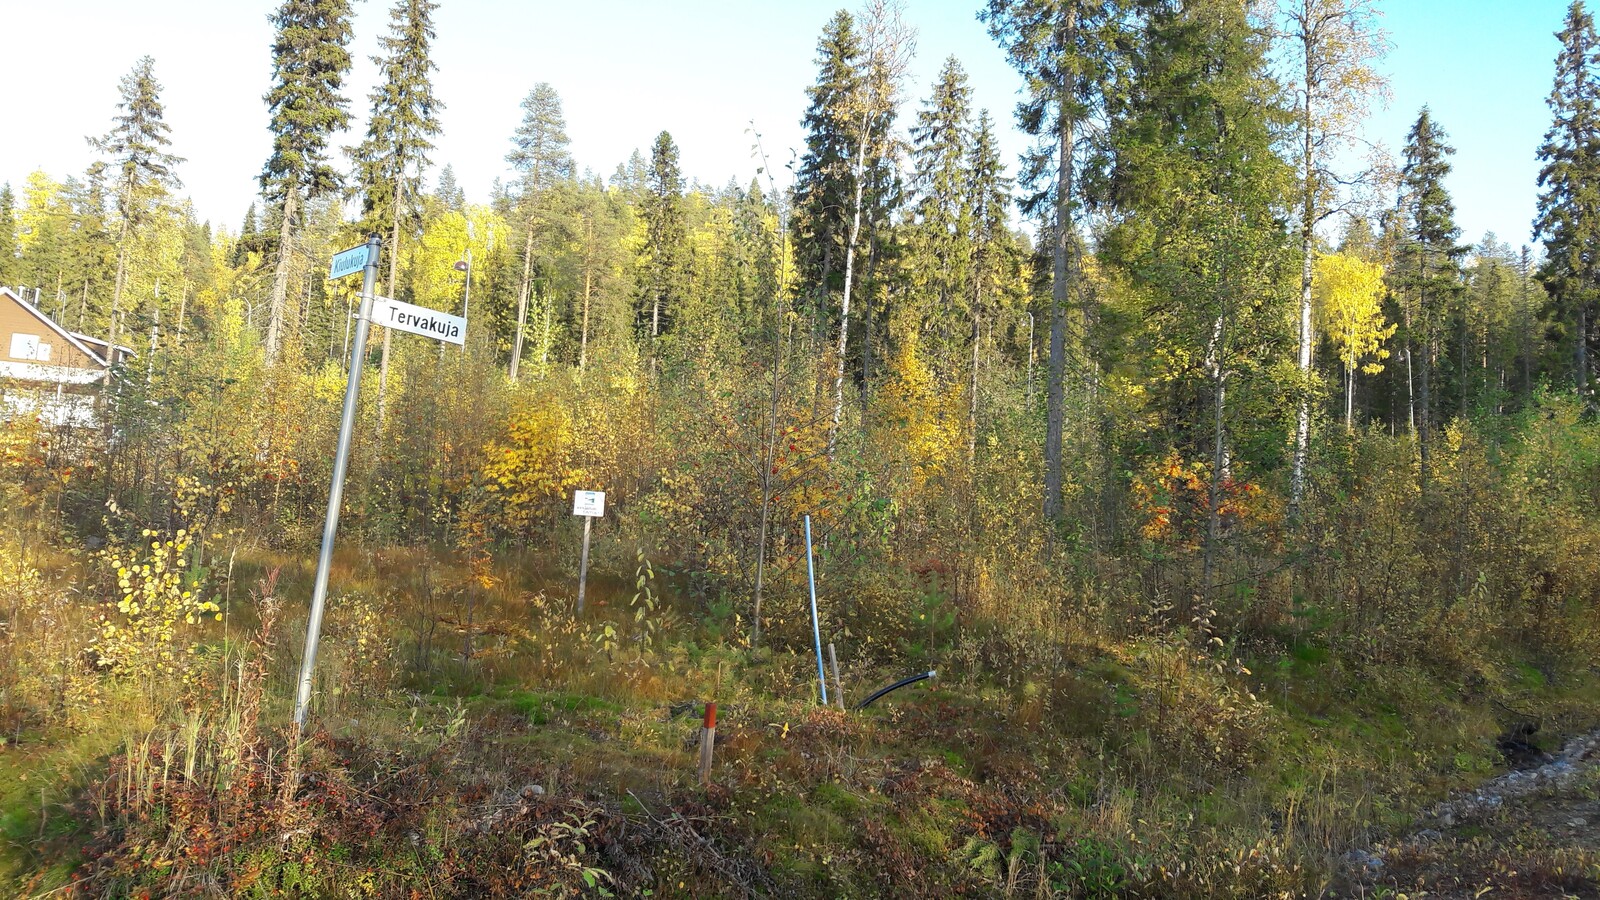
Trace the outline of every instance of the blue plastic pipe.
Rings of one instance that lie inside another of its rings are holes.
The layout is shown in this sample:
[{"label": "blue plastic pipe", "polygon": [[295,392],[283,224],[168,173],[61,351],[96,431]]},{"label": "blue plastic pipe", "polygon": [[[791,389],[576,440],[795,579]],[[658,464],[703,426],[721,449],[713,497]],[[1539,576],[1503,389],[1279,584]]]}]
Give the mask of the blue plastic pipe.
[{"label": "blue plastic pipe", "polygon": [[810,514],[804,517],[811,606],[816,654],[822,705],[827,707],[828,699],[826,681],[820,638],[820,626],[818,616],[812,547],[811,522]]}]

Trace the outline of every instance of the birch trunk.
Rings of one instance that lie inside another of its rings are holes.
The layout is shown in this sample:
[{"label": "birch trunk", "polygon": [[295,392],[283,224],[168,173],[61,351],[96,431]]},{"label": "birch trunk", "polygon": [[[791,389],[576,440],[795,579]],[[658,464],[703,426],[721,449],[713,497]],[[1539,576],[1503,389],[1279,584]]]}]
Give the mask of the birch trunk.
[{"label": "birch trunk", "polygon": [[1291,476],[1290,519],[1297,519],[1304,497],[1309,444],[1311,401],[1310,391],[1313,344],[1312,307],[1315,245],[1314,232],[1317,219],[1316,198],[1316,171],[1312,130],[1313,88],[1316,83],[1310,34],[1308,29],[1304,50],[1305,74],[1304,96],[1301,111],[1302,145],[1301,273],[1298,362],[1301,378],[1301,396],[1296,418],[1295,441]]}]

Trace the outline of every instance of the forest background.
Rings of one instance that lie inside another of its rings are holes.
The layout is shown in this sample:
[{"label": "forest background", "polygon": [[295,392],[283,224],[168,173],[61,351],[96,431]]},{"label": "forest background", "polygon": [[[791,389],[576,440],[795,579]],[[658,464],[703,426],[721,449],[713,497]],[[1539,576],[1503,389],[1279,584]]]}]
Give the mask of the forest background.
[{"label": "forest background", "polygon": [[[1463,241],[1450,191],[1450,126],[1422,107],[1393,157],[1362,126],[1385,97],[1382,20],[1362,0],[994,0],[976,13],[1027,90],[1016,111],[976,109],[962,60],[945,60],[925,97],[908,96],[916,33],[899,5],[876,0],[821,27],[799,153],[784,159],[750,128],[760,166],[752,181],[691,182],[669,130],[607,173],[578,165],[558,89],[534,84],[506,148],[507,177],[474,199],[439,155],[432,1],[395,3],[365,103],[346,97],[353,20],[346,0],[287,0],[273,15],[272,147],[238,232],[201,221],[184,197],[154,59],[135,62],[84,173],[37,172],[0,191],[0,278],[65,326],[135,350],[102,397],[103,428],[60,430],[14,415],[0,433],[5,514],[0,699],[9,741],[80,762],[56,802],[95,810],[95,831],[48,832],[49,799],[16,812],[20,868],[37,885],[75,873],[96,891],[175,890],[192,878],[332,890],[352,852],[385,894],[420,876],[467,896],[486,891],[474,859],[516,856],[501,890],[549,886],[823,893],[1297,894],[1327,888],[1343,855],[1445,788],[1497,766],[1495,738],[1592,726],[1600,571],[1600,439],[1593,394],[1600,256],[1600,40],[1581,1],[1561,27],[1536,185],[1538,247]],[[318,547],[347,366],[363,352],[372,363],[361,393],[319,711],[331,729],[303,737],[281,728],[309,559]],[[811,708],[804,519],[815,528],[826,640],[841,649],[852,692],[911,667],[938,668],[945,685],[903,718],[855,720]],[[352,347],[353,286],[323,278],[328,257],[374,233],[385,242],[378,293],[470,318],[462,349],[387,333]],[[668,770],[683,753],[659,708],[726,695],[746,714],[723,771],[767,799],[738,818],[741,789],[707,798]],[[596,532],[599,610],[572,610],[575,489],[605,489],[610,510]],[[570,797],[524,806],[514,847],[483,804],[520,766],[570,783]],[[413,818],[361,805],[420,766],[432,779]],[[676,841],[693,820],[719,861],[696,869]],[[280,823],[302,860],[265,853],[261,821]],[[484,770],[511,732],[530,744],[525,761]],[[1031,144],[1018,162],[1000,149],[1011,113]],[[927,793],[885,799],[913,758]],[[1554,855],[1547,868],[1595,874],[1593,858]],[[631,748],[598,767],[595,732]]]}]

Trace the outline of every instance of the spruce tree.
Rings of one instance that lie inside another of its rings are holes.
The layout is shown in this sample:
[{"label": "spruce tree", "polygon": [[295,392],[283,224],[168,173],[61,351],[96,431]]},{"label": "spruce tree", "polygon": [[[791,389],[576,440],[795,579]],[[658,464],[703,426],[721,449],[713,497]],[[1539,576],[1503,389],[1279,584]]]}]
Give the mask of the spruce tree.
[{"label": "spruce tree", "polygon": [[262,239],[257,218],[257,204],[251,203],[241,224],[238,239],[229,258],[229,265],[235,268],[242,266],[248,258],[249,252],[263,252]]},{"label": "spruce tree", "polygon": [[550,84],[541,82],[533,88],[523,102],[524,118],[512,136],[513,148],[505,158],[521,175],[516,201],[518,216],[524,228],[523,265],[518,300],[517,322],[509,376],[515,381],[519,376],[530,290],[534,276],[536,245],[549,213],[549,191],[555,184],[571,179],[574,169],[560,96]]},{"label": "spruce tree", "polygon": [[19,251],[17,240],[15,210],[15,197],[9,182],[0,184],[0,286],[14,286],[14,279]]},{"label": "spruce tree", "polygon": [[461,212],[465,210],[466,202],[465,192],[460,186],[452,165],[447,165],[441,170],[438,183],[434,193],[440,202],[447,210]]},{"label": "spruce tree", "polygon": [[1006,285],[1015,284],[1020,275],[1021,261],[1015,241],[1010,231],[1010,212],[1013,184],[1006,171],[995,130],[995,124],[988,110],[980,110],[970,141],[965,168],[967,194],[966,203],[971,232],[970,292],[971,296],[971,363],[969,387],[969,458],[975,459],[978,418],[978,387],[980,340],[984,318],[993,312],[997,296]]},{"label": "spruce tree", "polygon": [[[104,296],[107,286],[108,273],[115,273],[116,245],[108,225],[109,216],[105,182],[107,166],[104,161],[96,161],[89,166],[82,181],[69,180],[67,199],[71,218],[76,227],[72,231],[67,254],[67,268],[74,274],[67,286],[76,301],[76,311],[71,317],[73,330],[84,332],[92,328],[90,302],[91,296]],[[69,320],[63,311],[63,324]]]},{"label": "spruce tree", "polygon": [[115,199],[118,218],[116,267],[109,326],[109,341],[114,346],[118,336],[122,300],[128,282],[130,241],[149,225],[170,191],[181,185],[173,170],[183,160],[168,152],[170,127],[165,123],[159,84],[154,77],[152,57],[145,56],[119,84],[121,98],[111,131],[104,137],[90,140],[91,146],[104,155],[115,174]]},{"label": "spruce tree", "polygon": [[295,253],[295,241],[308,202],[337,191],[340,185],[339,175],[328,159],[328,147],[333,135],[349,125],[348,101],[339,93],[352,64],[348,48],[352,35],[350,0],[288,0],[269,18],[276,31],[273,46],[273,86],[264,99],[271,115],[272,151],[259,178],[264,195],[274,207],[279,233],[273,250],[276,257],[265,352],[268,365],[276,364],[284,338],[286,301]]},{"label": "spruce tree", "polygon": [[646,228],[646,239],[641,270],[642,305],[641,314],[648,310],[652,356],[662,330],[663,311],[670,317],[681,297],[687,227],[683,199],[683,186],[678,150],[669,133],[662,131],[653,145],[642,213]]},{"label": "spruce tree", "polygon": [[1089,296],[1079,290],[1081,241],[1077,219],[1082,200],[1077,156],[1086,121],[1103,107],[1104,89],[1123,40],[1126,0],[990,0],[978,14],[1026,82],[1029,98],[1018,106],[1018,122],[1024,131],[1040,140],[1021,174],[1022,183],[1031,190],[1022,203],[1025,213],[1042,217],[1052,260],[1052,286],[1043,512],[1046,521],[1056,522],[1063,513],[1063,448],[1065,405],[1067,309],[1070,296]]},{"label": "spruce tree", "polygon": [[805,90],[810,102],[802,120],[807,142],[796,175],[794,225],[800,292],[811,299],[812,313],[819,320],[826,314],[828,293],[837,289],[848,226],[848,212],[854,188],[851,164],[855,151],[856,127],[853,116],[863,84],[859,64],[863,53],[856,34],[854,16],[841,9],[826,25],[819,40],[816,63],[818,71],[816,82]]},{"label": "spruce tree", "polygon": [[1421,466],[1420,475],[1423,491],[1427,490],[1430,472],[1434,406],[1433,387],[1442,339],[1455,298],[1463,291],[1460,261],[1467,251],[1456,243],[1461,233],[1455,222],[1454,204],[1443,182],[1452,170],[1448,157],[1456,151],[1446,143],[1446,136],[1425,106],[1409,133],[1404,151],[1398,223],[1403,235],[1394,265],[1392,282],[1401,295],[1408,364],[1412,364],[1420,350],[1420,364],[1414,367],[1416,394],[1413,401]]},{"label": "spruce tree", "polygon": [[[438,113],[444,106],[433,94],[431,75],[435,68],[428,51],[436,34],[431,20],[438,4],[429,0],[398,0],[390,15],[390,33],[379,42],[386,55],[373,58],[383,80],[369,97],[372,103],[366,138],[352,153],[363,198],[362,230],[388,234],[389,267],[386,282],[389,296],[399,296],[397,285],[398,263],[403,247],[403,222],[408,219],[421,194],[421,183],[433,145],[431,139],[440,132]],[[388,376],[392,330],[384,329],[379,374],[378,416],[382,421]]]},{"label": "spruce tree", "polygon": [[959,306],[965,305],[972,250],[972,233],[969,161],[971,89],[959,61],[951,56],[940,71],[931,97],[926,101],[911,129],[912,185],[916,194],[912,235],[918,261],[913,271],[920,274],[932,305],[924,322],[948,333]]},{"label": "spruce tree", "polygon": [[1537,213],[1533,226],[1535,239],[1544,241],[1547,259],[1538,274],[1563,318],[1572,323],[1575,355],[1575,378],[1580,395],[1588,396],[1591,381],[1590,340],[1596,300],[1600,289],[1600,43],[1593,18],[1581,0],[1575,0],[1569,10],[1564,29],[1558,35],[1563,47],[1557,56],[1554,86],[1547,102],[1554,119],[1537,154],[1542,162]]}]

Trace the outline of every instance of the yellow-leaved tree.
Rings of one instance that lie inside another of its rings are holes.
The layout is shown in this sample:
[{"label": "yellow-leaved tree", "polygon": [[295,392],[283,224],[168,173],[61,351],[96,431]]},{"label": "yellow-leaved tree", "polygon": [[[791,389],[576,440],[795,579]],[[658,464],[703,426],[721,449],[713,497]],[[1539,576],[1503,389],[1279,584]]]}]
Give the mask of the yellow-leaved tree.
[{"label": "yellow-leaved tree", "polygon": [[915,339],[902,340],[890,370],[890,376],[880,390],[874,412],[881,424],[876,433],[883,459],[899,461],[912,489],[921,489],[930,478],[942,473],[959,458],[963,448],[962,433],[964,424],[959,387],[942,391],[925,362],[920,358]]},{"label": "yellow-leaved tree", "polygon": [[[446,211],[426,222],[420,238],[409,254],[407,268],[413,301],[419,305],[460,315],[468,299],[465,291],[468,274],[456,268],[458,263],[471,262],[474,294],[483,287],[482,279],[494,247],[504,242],[509,230],[501,217],[487,206],[473,205],[462,211]],[[481,312],[466,311],[470,319],[486,320],[487,307],[481,298],[474,298],[470,303]]]},{"label": "yellow-leaved tree", "polygon": [[1316,306],[1323,330],[1334,342],[1344,369],[1346,426],[1351,428],[1353,413],[1353,394],[1357,370],[1376,375],[1384,370],[1383,361],[1391,355],[1383,345],[1396,331],[1398,325],[1386,323],[1381,304],[1384,282],[1384,267],[1346,254],[1335,253],[1318,256],[1314,281]]},{"label": "yellow-leaved tree", "polygon": [[540,394],[528,397],[510,416],[505,437],[493,441],[485,448],[484,490],[500,499],[501,526],[515,534],[526,535],[536,514],[542,508],[554,513],[561,505],[557,501],[583,481],[583,472],[574,464],[575,434],[571,415],[556,395]]}]

